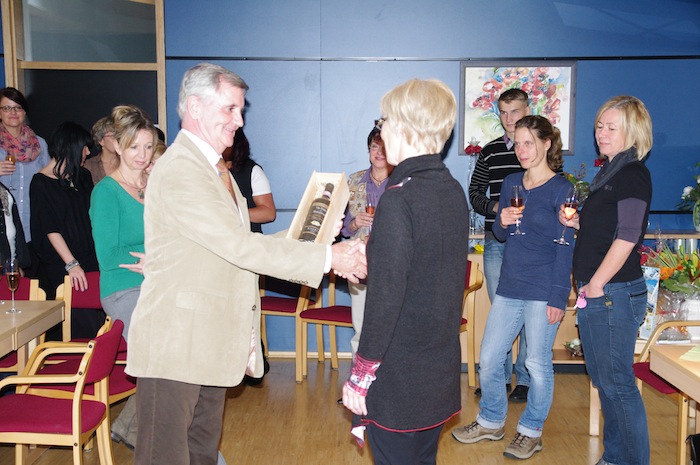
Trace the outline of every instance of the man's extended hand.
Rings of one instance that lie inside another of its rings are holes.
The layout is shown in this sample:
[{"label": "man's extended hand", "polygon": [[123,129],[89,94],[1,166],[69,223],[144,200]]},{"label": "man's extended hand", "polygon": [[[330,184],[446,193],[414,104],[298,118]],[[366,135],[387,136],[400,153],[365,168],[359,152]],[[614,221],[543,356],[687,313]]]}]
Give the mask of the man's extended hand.
[{"label": "man's extended hand", "polygon": [[331,266],[335,273],[353,283],[358,283],[360,279],[365,278],[367,274],[367,262],[365,252],[365,244],[358,240],[351,240],[349,241],[343,241],[332,245],[332,259]]}]

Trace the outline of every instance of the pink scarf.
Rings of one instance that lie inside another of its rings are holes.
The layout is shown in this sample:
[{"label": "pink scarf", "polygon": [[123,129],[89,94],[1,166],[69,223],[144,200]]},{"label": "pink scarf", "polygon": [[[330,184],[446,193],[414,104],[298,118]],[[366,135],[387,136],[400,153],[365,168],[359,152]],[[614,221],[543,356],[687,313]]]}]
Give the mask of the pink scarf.
[{"label": "pink scarf", "polygon": [[17,138],[10,134],[3,124],[0,124],[0,148],[4,149],[8,154],[14,155],[17,162],[29,162],[34,160],[39,156],[41,149],[38,138],[32,129],[28,125],[23,124],[20,130],[20,136]]}]

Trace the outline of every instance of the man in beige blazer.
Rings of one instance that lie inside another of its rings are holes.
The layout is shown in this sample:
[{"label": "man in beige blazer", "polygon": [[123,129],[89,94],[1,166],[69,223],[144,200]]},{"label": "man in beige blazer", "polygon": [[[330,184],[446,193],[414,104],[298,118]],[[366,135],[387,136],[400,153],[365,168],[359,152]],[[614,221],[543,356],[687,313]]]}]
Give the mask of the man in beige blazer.
[{"label": "man in beige blazer", "polygon": [[129,337],[127,373],[138,378],[137,391],[138,433],[135,457],[136,465],[215,464],[221,432],[226,388],[239,384],[246,373],[259,378],[263,373],[263,360],[260,344],[260,303],[258,291],[258,274],[264,274],[315,287],[330,268],[354,282],[366,275],[366,262],[357,243],[342,242],[329,246],[252,233],[245,199],[233,181],[231,193],[215,168],[224,149],[232,144],[235,131],[243,125],[242,113],[247,85],[239,76],[219,66],[204,63],[186,71],[180,90],[178,109],[182,130],[155,167],[149,179],[144,212],[146,261],[141,294],[133,314]]}]

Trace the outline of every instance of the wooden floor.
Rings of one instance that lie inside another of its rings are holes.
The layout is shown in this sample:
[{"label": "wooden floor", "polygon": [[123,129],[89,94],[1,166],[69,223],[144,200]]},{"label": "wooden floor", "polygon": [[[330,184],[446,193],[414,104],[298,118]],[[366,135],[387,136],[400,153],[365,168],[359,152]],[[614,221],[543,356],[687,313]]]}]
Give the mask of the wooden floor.
[{"label": "wooden floor", "polygon": [[[311,361],[308,380],[301,384],[294,383],[294,363],[290,360],[273,360],[270,372],[260,387],[237,387],[229,390],[221,449],[229,465],[284,465],[307,464],[357,465],[373,463],[368,445],[363,450],[357,447],[349,432],[350,412],[336,404],[342,384],[349,373],[349,361],[341,361],[340,371],[331,370],[329,366]],[[526,462],[532,465],[564,464],[569,465],[591,465],[598,461],[602,453],[602,440],[588,435],[588,377],[582,374],[556,374],[554,405],[544,428],[543,450]],[[440,440],[437,463],[441,465],[460,465],[469,464],[492,465],[518,463],[503,457],[502,452],[514,434],[519,414],[524,409],[524,404],[511,404],[504,440],[465,445],[454,440],[449,433],[451,429],[474,419],[478,411],[478,399],[466,387],[463,391],[462,413],[446,425]],[[650,427],[652,465],[666,465],[675,463],[676,404],[673,398],[656,394],[652,389],[646,389],[644,395]],[[34,463],[38,465],[68,465],[72,463],[70,450],[52,448],[42,454]],[[133,453],[120,443],[114,447],[116,465],[133,464]],[[0,444],[0,465],[13,464],[13,447]],[[96,448],[84,453],[84,464],[100,464]],[[113,417],[122,407],[118,405],[112,409]],[[467,385],[467,375],[463,373],[463,386]]]}]

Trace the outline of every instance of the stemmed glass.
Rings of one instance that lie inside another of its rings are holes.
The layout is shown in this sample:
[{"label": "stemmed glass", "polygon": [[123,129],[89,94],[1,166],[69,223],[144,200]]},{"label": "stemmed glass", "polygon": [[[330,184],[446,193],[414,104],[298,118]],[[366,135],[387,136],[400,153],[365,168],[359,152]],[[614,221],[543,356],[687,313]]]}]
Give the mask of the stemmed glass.
[{"label": "stemmed glass", "polygon": [[[376,206],[376,196],[372,194],[368,193],[366,195],[366,203],[365,212],[369,214],[373,217],[375,212]],[[368,228],[369,232],[370,234],[371,232],[371,224]]]},{"label": "stemmed glass", "polygon": [[[14,154],[8,153],[5,158],[6,161],[9,161],[13,163],[13,165],[16,165],[16,158]],[[13,186],[13,174],[11,174],[9,188],[8,186],[8,190],[16,190]]]},{"label": "stemmed glass", "polygon": [[[579,204],[580,193],[579,189],[575,187],[571,187],[568,192],[567,196],[565,200],[564,209],[564,213],[567,221],[573,218],[577,211]],[[552,240],[557,244],[562,245],[568,246],[570,245],[568,241],[566,241],[564,236],[567,228],[565,224],[560,238]]]},{"label": "stemmed glass", "polygon": [[[525,203],[523,188],[521,185],[513,185],[511,191],[511,206],[518,208],[521,213],[524,209]],[[525,235],[525,233],[520,230],[520,219],[516,219],[516,226],[515,231],[510,233],[510,235]]]},{"label": "stemmed glass", "polygon": [[14,259],[8,259],[4,262],[4,266],[6,281],[7,285],[12,294],[12,305],[10,309],[5,312],[8,313],[21,313],[21,310],[16,309],[15,304],[15,292],[18,288],[20,279],[19,266],[18,262]]}]

